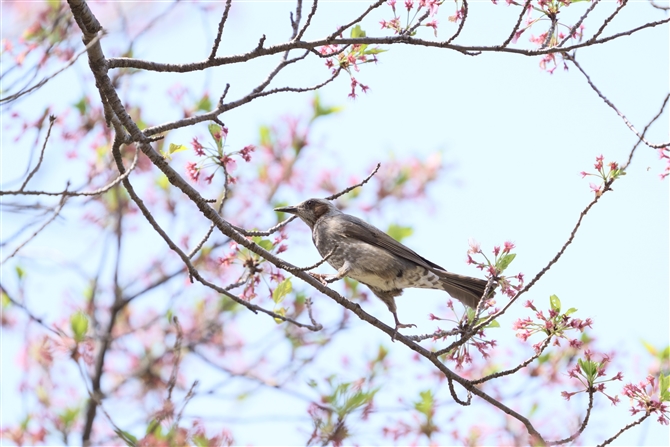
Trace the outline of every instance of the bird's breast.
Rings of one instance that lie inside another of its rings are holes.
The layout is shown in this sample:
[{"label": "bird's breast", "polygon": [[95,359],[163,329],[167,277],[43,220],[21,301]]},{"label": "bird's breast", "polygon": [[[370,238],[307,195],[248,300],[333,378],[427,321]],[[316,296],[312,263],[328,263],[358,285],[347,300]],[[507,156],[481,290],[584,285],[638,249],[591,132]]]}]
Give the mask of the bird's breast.
[{"label": "bird's breast", "polygon": [[350,269],[347,276],[369,286],[382,290],[396,290],[411,287],[416,287],[417,282],[422,282],[424,269],[412,262],[397,256],[385,249],[345,235],[338,231],[337,226],[328,225],[327,221],[314,226],[313,241],[321,256],[325,257],[333,251],[327,261],[334,269],[338,270],[346,263]]}]

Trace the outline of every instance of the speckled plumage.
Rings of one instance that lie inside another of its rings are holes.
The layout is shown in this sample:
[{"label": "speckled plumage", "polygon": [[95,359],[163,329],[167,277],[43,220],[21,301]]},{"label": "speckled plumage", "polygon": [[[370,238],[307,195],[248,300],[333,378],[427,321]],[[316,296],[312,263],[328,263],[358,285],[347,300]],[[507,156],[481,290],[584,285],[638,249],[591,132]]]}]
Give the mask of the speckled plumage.
[{"label": "speckled plumage", "polygon": [[356,217],[343,213],[330,202],[323,199],[309,199],[294,207],[279,208],[276,210],[296,214],[312,229],[312,239],[321,256],[325,257],[332,252],[327,262],[338,271],[337,278],[346,276],[365,284],[378,297],[384,301],[394,316],[397,328],[407,326],[398,321],[396,310],[395,297],[400,295],[405,288],[426,288],[443,290],[466,305],[474,308],[482,297],[487,283],[481,279],[450,273],[438,265],[422,257],[375,227]]}]

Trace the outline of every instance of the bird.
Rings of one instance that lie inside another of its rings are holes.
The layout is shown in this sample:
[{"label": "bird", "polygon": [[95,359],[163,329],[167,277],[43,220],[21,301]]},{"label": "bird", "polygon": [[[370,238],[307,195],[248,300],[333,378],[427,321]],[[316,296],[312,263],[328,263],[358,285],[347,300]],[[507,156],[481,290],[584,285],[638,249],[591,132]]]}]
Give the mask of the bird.
[{"label": "bird", "polygon": [[487,289],[487,280],[452,273],[421,256],[379,229],[359,218],[343,212],[327,199],[311,198],[297,205],[275,208],[275,211],[296,215],[311,229],[313,242],[321,256],[337,271],[336,275],[311,274],[324,283],[330,283],[343,278],[348,277],[365,285],[379,298],[385,303],[395,320],[395,332],[400,328],[417,327],[413,324],[404,324],[399,321],[395,299],[407,288],[422,288],[444,290],[451,296],[470,308],[476,308]]}]

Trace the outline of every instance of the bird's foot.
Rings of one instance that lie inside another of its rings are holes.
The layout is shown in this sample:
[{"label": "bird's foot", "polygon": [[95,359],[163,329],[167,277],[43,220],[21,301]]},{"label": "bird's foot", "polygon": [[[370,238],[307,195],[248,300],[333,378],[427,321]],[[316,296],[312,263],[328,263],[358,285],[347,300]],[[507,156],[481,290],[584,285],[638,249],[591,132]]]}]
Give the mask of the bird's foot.
[{"label": "bird's foot", "polygon": [[398,319],[396,317],[396,322],[395,329],[392,336],[392,342],[394,342],[399,329],[404,328],[418,327],[414,324],[406,324],[400,323]]},{"label": "bird's foot", "polygon": [[325,286],[329,285],[328,284],[328,280],[327,282],[328,275],[316,273],[309,272],[309,275],[316,279],[320,282]]}]

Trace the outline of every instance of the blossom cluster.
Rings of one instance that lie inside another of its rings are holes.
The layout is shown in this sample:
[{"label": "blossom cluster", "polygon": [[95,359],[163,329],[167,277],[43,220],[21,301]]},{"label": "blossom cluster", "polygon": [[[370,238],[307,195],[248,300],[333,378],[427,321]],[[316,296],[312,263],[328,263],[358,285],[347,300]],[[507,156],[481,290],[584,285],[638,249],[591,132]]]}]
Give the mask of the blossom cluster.
[{"label": "blossom cluster", "polygon": [[[359,87],[362,92],[366,93],[369,87],[359,82],[353,75],[352,69],[357,72],[360,70],[359,65],[372,62],[376,63],[378,59],[376,55],[385,51],[376,46],[372,47],[366,44],[354,44],[345,46],[333,45],[325,45],[319,48],[319,52],[327,58],[325,63],[327,67],[331,69],[334,75],[339,70],[345,70],[349,75],[351,79],[351,91],[348,96],[355,100],[356,96],[356,87]],[[350,37],[355,38],[359,38],[366,37],[366,33],[358,24],[350,30]]]},{"label": "blossom cluster", "polygon": [[[404,26],[401,23],[401,19],[396,9],[397,0],[390,0],[386,2],[392,9],[394,15],[393,19],[380,21],[381,29],[391,29],[395,34],[407,34],[414,35],[416,27],[421,26],[432,28],[436,37],[437,35],[438,20],[433,18],[437,14],[439,6],[444,2],[437,0],[404,0],[404,5],[398,8],[406,10],[406,18]],[[420,22],[429,16],[433,19],[424,23]],[[416,21],[419,14],[423,10],[424,16],[419,17],[418,21]],[[454,17],[459,17],[460,9]],[[458,19],[452,19],[450,16],[450,21],[455,21]]]},{"label": "blossom cluster", "polygon": [[596,157],[596,163],[593,165],[597,172],[591,173],[583,171],[580,173],[583,178],[587,176],[593,176],[601,179],[601,184],[590,183],[591,190],[598,196],[602,195],[605,189],[612,181],[625,174],[624,169],[619,166],[617,162],[610,162],[605,164],[603,155],[602,154]]},{"label": "blossom cluster", "polygon": [[[281,283],[285,278],[282,271],[263,261],[265,260],[255,253],[243,247],[240,247],[236,242],[230,241],[228,253],[218,258],[218,263],[222,270],[226,270],[237,264],[241,265],[243,272],[241,278],[241,283],[244,287],[241,297],[247,301],[249,301],[257,297],[257,288],[260,284],[263,276],[267,276],[272,284]],[[286,234],[282,231],[272,240],[256,236],[250,238],[254,242],[266,250],[279,254],[287,250],[287,246],[284,242],[287,238]]]},{"label": "blossom cluster", "polygon": [[607,397],[614,406],[619,402],[618,396],[609,396],[605,391],[607,382],[623,380],[623,374],[619,372],[609,379],[598,379],[606,375],[606,368],[610,361],[610,357],[605,354],[601,354],[598,361],[595,355],[589,350],[585,350],[585,359],[579,359],[573,368],[568,371],[569,377],[578,380],[584,387],[583,389],[573,392],[562,391],[561,395],[567,400],[578,393],[585,392],[593,393],[598,392]]},{"label": "blossom cluster", "polygon": [[[547,315],[542,311],[537,309],[532,301],[526,301],[525,307],[529,308],[535,312],[535,321],[529,317],[519,319],[513,324],[513,329],[517,331],[517,337],[526,342],[529,337],[537,333],[541,333],[553,338],[553,342],[555,346],[560,346],[560,338],[567,340],[570,346],[576,349],[580,349],[583,345],[582,341],[567,336],[565,332],[575,330],[582,334],[587,327],[591,328],[593,321],[589,318],[584,320],[570,316],[578,310],[573,307],[562,313],[560,301],[556,295],[550,296],[550,308]],[[537,353],[540,350],[543,342],[539,342],[533,346]]]},{"label": "blossom cluster", "polygon": [[[504,272],[517,255],[510,252],[515,247],[514,243],[507,241],[501,246],[494,246],[493,253],[494,257],[491,261],[482,251],[480,245],[477,241],[470,240],[466,262],[475,266],[486,273],[487,278],[493,278],[498,285],[501,292],[512,299],[523,287],[524,281],[524,276],[522,272],[512,276],[502,276],[503,270]],[[485,261],[477,261],[472,257],[476,255],[481,255]]]},{"label": "blossom cluster", "polygon": [[670,425],[670,420],[667,402],[670,401],[670,375],[665,376],[661,374],[658,379],[652,375],[647,376],[646,380],[636,385],[631,383],[625,385],[622,392],[623,395],[631,399],[632,403],[631,413],[634,415],[640,412],[647,414],[658,413],[658,422],[664,425]]},{"label": "blossom cluster", "polygon": [[[511,42],[516,43],[523,33],[530,29],[537,24],[548,24],[548,30],[543,32],[538,35],[530,35],[529,41],[541,48],[550,48],[558,46],[567,38],[581,42],[583,38],[585,26],[581,23],[577,26],[563,23],[559,20],[561,9],[570,6],[573,0],[537,0],[534,5],[528,8],[524,22],[514,34]],[[568,70],[567,65],[563,59],[561,53],[549,53],[542,56],[540,63],[540,68],[552,74],[558,66],[561,60],[563,61],[563,69]],[[506,0],[507,5],[514,5],[521,6],[526,2],[518,3],[512,0]],[[492,0],[492,4],[498,4],[497,0]],[[563,30],[569,30],[567,33]]]},{"label": "blossom cluster", "polygon": [[[484,329],[499,327],[499,324],[495,320],[487,326],[481,329],[464,343],[457,346],[447,353],[447,358],[455,362],[456,369],[462,369],[464,365],[472,363],[471,348],[475,348],[484,358],[489,358],[489,352],[496,347],[496,340],[487,340]],[[432,313],[428,316],[430,320],[451,321],[455,327],[462,329],[475,326],[488,317],[498,312],[494,300],[485,300],[479,306],[479,314],[475,316],[475,310],[468,308],[457,320],[448,318],[442,318],[437,316]],[[460,335],[462,331],[445,331],[438,328],[434,335],[433,340],[444,339],[451,335]],[[447,306],[454,315],[457,315],[452,300],[447,300]],[[481,318],[477,317],[486,311],[486,315]]]},{"label": "blossom cluster", "polygon": [[[213,147],[205,146],[199,141],[197,137],[193,138],[191,145],[196,155],[204,158],[198,162],[187,162],[186,167],[186,172],[189,178],[194,182],[198,182],[203,169],[214,166],[214,170],[203,179],[210,184],[219,168],[223,169],[227,183],[236,183],[236,178],[230,174],[237,166],[237,162],[234,156],[238,156],[246,162],[251,161],[251,155],[255,149],[255,145],[248,145],[240,150],[232,152],[225,152],[226,141],[228,134],[228,128],[224,126],[220,126],[213,124],[209,126],[210,135],[216,145]],[[176,151],[171,148],[171,153]],[[177,146],[180,148],[184,146]]]}]

